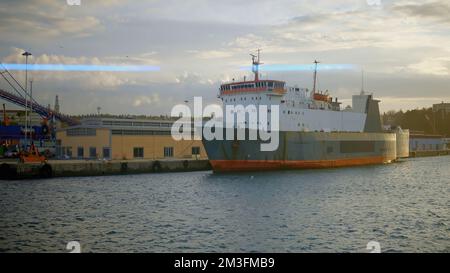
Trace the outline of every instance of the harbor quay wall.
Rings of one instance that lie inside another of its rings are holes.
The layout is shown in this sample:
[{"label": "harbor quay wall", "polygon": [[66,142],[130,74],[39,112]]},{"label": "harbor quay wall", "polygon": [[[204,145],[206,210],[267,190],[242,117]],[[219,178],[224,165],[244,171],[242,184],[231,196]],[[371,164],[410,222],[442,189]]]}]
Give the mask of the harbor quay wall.
[{"label": "harbor quay wall", "polygon": [[45,163],[28,163],[6,162],[0,162],[0,179],[16,179],[39,178],[83,176],[118,175],[146,173],[179,172],[184,172],[210,170],[211,168],[208,160],[203,160],[187,159],[185,160],[150,160],[106,161],[72,160],[49,161]]},{"label": "harbor quay wall", "polygon": [[427,151],[410,151],[410,156],[408,156],[412,158],[415,157],[428,157],[441,156],[450,155],[450,150],[431,150]]}]

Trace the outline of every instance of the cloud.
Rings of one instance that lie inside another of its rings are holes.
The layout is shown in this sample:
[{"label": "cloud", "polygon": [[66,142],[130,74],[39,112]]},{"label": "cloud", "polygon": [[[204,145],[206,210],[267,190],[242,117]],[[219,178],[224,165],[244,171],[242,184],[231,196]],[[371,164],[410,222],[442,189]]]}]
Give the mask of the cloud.
[{"label": "cloud", "polygon": [[15,37],[17,35],[22,35],[24,40],[28,37],[34,37],[40,39],[44,39],[50,37],[56,37],[64,35],[70,35],[73,37],[83,37],[91,35],[96,31],[100,30],[102,26],[100,20],[94,16],[88,15],[78,15],[63,1],[52,1],[48,0],[40,1],[0,1],[0,30],[2,33],[3,39]]},{"label": "cloud", "polygon": [[232,52],[225,50],[206,50],[208,51],[204,51],[196,52],[196,57],[202,59],[220,59],[227,58],[233,56],[233,52]]},{"label": "cloud", "polygon": [[436,1],[434,2],[425,3],[419,4],[412,4],[394,5],[393,10],[404,14],[408,16],[413,16],[425,19],[431,19],[437,22],[450,23],[450,3],[442,1]]},{"label": "cloud", "polygon": [[159,94],[155,93],[150,96],[140,96],[135,99],[133,105],[136,107],[144,106],[148,105],[152,105],[160,102]]},{"label": "cloud", "polygon": [[420,62],[407,66],[407,70],[408,69],[414,73],[416,73],[428,75],[443,76],[450,76],[450,57],[441,57],[439,58],[432,58],[423,60]]},{"label": "cloud", "polygon": [[[34,71],[29,75],[36,81],[64,81],[73,80],[78,81],[80,86],[84,88],[100,87],[107,88],[117,88],[120,86],[128,84],[143,84],[148,83],[151,79],[146,72],[144,77],[141,72],[84,72],[50,71]],[[149,57],[156,55],[156,52],[149,52],[123,58],[119,58],[114,56],[101,58],[97,57],[92,57],[80,56],[76,57],[50,54],[33,55],[29,57],[29,63],[42,64],[86,65],[120,65],[121,63],[139,65],[143,64],[152,65],[158,63],[158,61]],[[26,50],[19,48],[10,48],[10,54],[2,59],[2,63],[23,63],[24,61],[22,54]],[[156,75],[159,72],[151,72]],[[21,72],[19,77],[23,76]]]},{"label": "cloud", "polygon": [[[138,111],[145,113],[167,112],[172,101],[180,102],[197,94],[214,101],[220,82],[252,76],[239,68],[250,64],[249,53],[262,48],[262,59],[265,64],[310,64],[315,58],[325,63],[350,63],[364,68],[370,88],[381,97],[393,94],[398,98],[445,97],[450,84],[449,69],[450,42],[448,1],[412,0],[382,0],[380,6],[369,6],[373,1],[338,0],[332,1],[325,0],[309,1],[287,0],[211,1],[203,0],[181,1],[171,0],[159,1],[115,0],[83,1],[80,7],[66,6],[65,1],[41,0],[20,1],[6,0],[0,2],[0,57],[4,62],[23,63],[22,49],[26,49],[34,54],[30,61],[43,63],[159,65],[162,71],[156,73],[99,73],[32,72],[37,89],[46,89],[36,93],[43,98],[53,98],[55,93],[62,93],[66,102],[67,110],[72,113],[90,111],[98,105],[105,111],[117,112]],[[360,71],[331,71],[319,73],[319,86],[345,99],[360,89]],[[271,72],[263,76],[283,80],[289,83],[311,88],[311,72]],[[159,103],[152,95],[155,91],[160,95]],[[421,101],[407,101],[413,107]],[[143,106],[153,102],[152,107]]]},{"label": "cloud", "polygon": [[196,72],[191,72],[183,71],[185,72],[181,75],[180,75],[175,78],[175,83],[180,84],[190,85],[197,84],[208,85],[212,85],[216,82],[214,80],[207,78],[203,75],[200,74]]},{"label": "cloud", "polygon": [[391,110],[401,110],[399,109],[405,110],[414,109],[429,108],[434,104],[439,103],[443,101],[450,101],[450,96],[444,97],[430,97],[424,96],[418,97],[400,98],[392,96],[387,96],[383,97],[380,97],[381,101],[381,110],[384,112]]}]

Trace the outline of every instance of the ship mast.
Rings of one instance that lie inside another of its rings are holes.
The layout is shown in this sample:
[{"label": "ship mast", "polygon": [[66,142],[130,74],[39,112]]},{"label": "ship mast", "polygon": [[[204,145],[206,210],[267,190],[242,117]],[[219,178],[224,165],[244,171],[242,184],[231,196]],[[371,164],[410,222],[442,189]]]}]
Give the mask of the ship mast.
[{"label": "ship mast", "polygon": [[258,81],[259,79],[259,65],[263,64],[261,63],[260,62],[260,49],[257,50],[257,55],[251,54],[249,55],[252,56],[252,71],[255,75],[255,81]]},{"label": "ship mast", "polygon": [[317,75],[317,69],[318,63],[320,63],[319,61],[315,60],[314,62],[315,66],[314,75],[313,92],[314,95],[316,93],[316,89]]}]

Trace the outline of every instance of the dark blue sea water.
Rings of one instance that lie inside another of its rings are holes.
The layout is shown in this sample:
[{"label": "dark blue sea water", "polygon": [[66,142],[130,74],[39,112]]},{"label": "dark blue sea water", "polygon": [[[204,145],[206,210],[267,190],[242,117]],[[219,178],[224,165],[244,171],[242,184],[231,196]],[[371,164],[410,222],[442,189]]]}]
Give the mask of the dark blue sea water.
[{"label": "dark blue sea water", "polygon": [[316,252],[367,252],[366,246],[369,241],[374,240],[380,243],[382,252],[450,252],[450,157],[439,157],[410,159],[396,164],[336,169],[219,175],[208,172],[73,178],[59,178],[44,180],[0,181],[0,252],[66,252],[66,243],[75,240],[81,242],[82,252]]}]

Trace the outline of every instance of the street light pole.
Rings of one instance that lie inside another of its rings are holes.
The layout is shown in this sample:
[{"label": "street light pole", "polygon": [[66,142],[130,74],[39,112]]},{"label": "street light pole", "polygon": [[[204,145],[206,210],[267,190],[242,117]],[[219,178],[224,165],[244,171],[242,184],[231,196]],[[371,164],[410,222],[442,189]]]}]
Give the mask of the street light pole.
[{"label": "street light pole", "polygon": [[25,56],[26,61],[26,65],[25,84],[25,149],[28,145],[28,87],[27,69],[28,63],[28,57],[32,55],[32,54],[28,52],[24,52],[21,56]]},{"label": "street light pole", "polygon": [[[32,123],[33,107],[33,80],[30,80],[30,108],[29,121],[28,125],[29,124],[32,129]],[[32,142],[31,140],[30,142]]]}]

